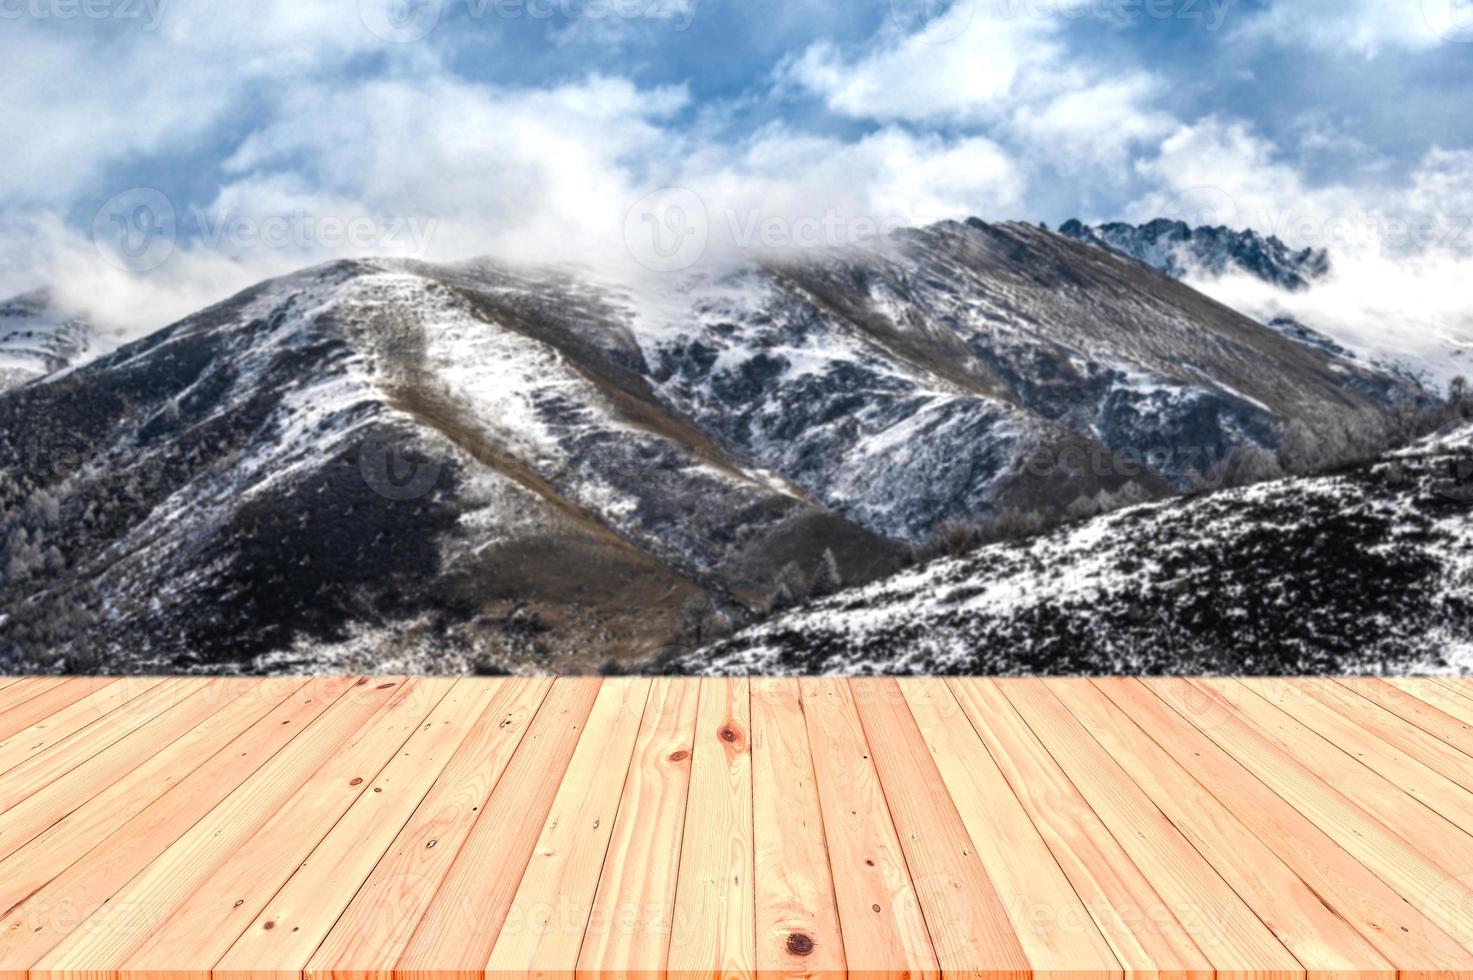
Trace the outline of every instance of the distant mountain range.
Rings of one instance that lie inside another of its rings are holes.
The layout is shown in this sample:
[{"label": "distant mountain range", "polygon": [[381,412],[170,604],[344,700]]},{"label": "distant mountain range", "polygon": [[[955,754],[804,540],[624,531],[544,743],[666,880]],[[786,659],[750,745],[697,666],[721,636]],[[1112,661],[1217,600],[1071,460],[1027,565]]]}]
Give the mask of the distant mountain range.
[{"label": "distant mountain range", "polygon": [[1233,271],[1247,273],[1288,291],[1301,291],[1330,272],[1330,259],[1326,250],[1307,248],[1293,251],[1275,236],[1264,237],[1255,231],[1206,226],[1194,228],[1179,220],[1159,219],[1140,225],[1117,222],[1089,226],[1075,219],[1060,225],[1059,232],[1065,236],[1123,253],[1178,279],[1190,274],[1217,276]]},{"label": "distant mountain range", "polygon": [[899,232],[883,243],[703,274],[613,283],[576,270],[516,268],[489,262],[342,261],[267,282],[120,349],[0,396],[0,537],[0,667],[15,670],[590,669],[653,664],[790,603],[884,578],[958,531],[1007,520],[1041,525],[1129,502],[1156,500],[1266,466],[1301,469],[1362,454],[1395,439],[1407,414],[1432,405],[1432,395],[1406,380],[1252,321],[1129,256],[1025,224],[970,220]]}]

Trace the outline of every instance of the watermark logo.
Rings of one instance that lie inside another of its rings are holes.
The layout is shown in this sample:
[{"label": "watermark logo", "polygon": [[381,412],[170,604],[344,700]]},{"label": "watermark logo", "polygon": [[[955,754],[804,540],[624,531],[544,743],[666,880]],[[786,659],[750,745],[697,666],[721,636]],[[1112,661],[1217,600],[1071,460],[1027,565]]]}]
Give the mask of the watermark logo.
[{"label": "watermark logo", "polygon": [[965,34],[975,18],[975,0],[889,0],[893,19],[903,30],[921,29],[912,36],[922,43],[935,44],[951,42]]},{"label": "watermark logo", "polygon": [[422,454],[409,451],[408,437],[393,435],[373,435],[360,444],[358,455],[359,472],[365,483],[375,494],[392,501],[408,501],[422,498],[435,489],[439,482],[442,467],[438,460],[426,458]]},{"label": "watermark logo", "polygon": [[673,187],[655,191],[638,200],[626,214],[623,232],[627,252],[641,265],[655,272],[677,272],[691,268],[704,256],[709,242],[710,226],[709,215],[701,197],[689,189]]},{"label": "watermark logo", "polygon": [[128,22],[138,24],[143,32],[157,31],[164,16],[168,0],[0,0],[0,20],[74,21],[81,20]]},{"label": "watermark logo", "polygon": [[1182,221],[1190,228],[1209,227],[1226,227],[1235,230],[1243,226],[1240,211],[1234,198],[1222,189],[1205,185],[1183,189],[1167,201],[1161,212],[1162,217]]},{"label": "watermark logo", "polygon": [[392,43],[412,43],[428,37],[439,25],[443,12],[443,0],[358,0],[358,11],[361,22],[373,34],[383,40]]},{"label": "watermark logo", "polygon": [[[676,32],[688,31],[695,16],[697,0],[460,0],[453,13],[471,22],[490,20],[584,21],[639,20],[668,22]],[[422,40],[432,34],[450,12],[446,0],[358,0],[360,20],[371,33],[389,43],[408,43]]]},{"label": "watermark logo", "polygon": [[1444,41],[1454,43],[1473,43],[1473,0],[1421,0],[1422,16],[1438,37]]},{"label": "watermark logo", "polygon": [[1447,956],[1466,963],[1470,958],[1469,947],[1473,945],[1473,873],[1449,877],[1428,893],[1419,906],[1425,932],[1433,945]]},{"label": "watermark logo", "polygon": [[93,220],[92,234],[94,245],[103,259],[116,267],[128,272],[146,272],[162,266],[174,252],[177,239],[177,217],[172,203],[167,196],[157,189],[144,187],[130,189],[112,197],[97,212]]},{"label": "watermark logo", "polygon": [[254,249],[295,250],[310,258],[345,252],[420,256],[426,253],[438,226],[435,220],[400,216],[378,217],[360,214],[343,217],[300,212],[259,216],[238,211],[207,211],[194,207],[179,213],[169,198],[156,188],[133,188],[114,196],[95,213],[92,228],[93,243],[102,257],[117,268],[138,274],[156,270],[171,258],[181,240],[233,255]]}]

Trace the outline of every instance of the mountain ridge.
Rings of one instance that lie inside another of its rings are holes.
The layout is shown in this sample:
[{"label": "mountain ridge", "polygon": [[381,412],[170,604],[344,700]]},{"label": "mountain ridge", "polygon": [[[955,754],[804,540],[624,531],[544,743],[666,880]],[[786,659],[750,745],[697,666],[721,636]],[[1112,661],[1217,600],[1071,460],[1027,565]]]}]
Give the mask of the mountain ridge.
[{"label": "mountain ridge", "polygon": [[1115,673],[1299,674],[1468,670],[1473,657],[1473,419],[1376,460],[1327,475],[1301,477],[1138,506],[1015,542],[994,544],[821,600],[759,624],[711,647],[666,658],[663,670],[687,673],[1028,674]]},{"label": "mountain ridge", "polygon": [[436,651],[406,670],[590,669],[605,663],[630,665],[750,621],[774,604],[887,576],[944,529],[1022,511],[1056,517],[1083,502],[1169,498],[1239,451],[1283,452],[1285,437],[1316,445],[1345,442],[1425,396],[1404,382],[1290,341],[1151,269],[1032,226],[969,221],[904,231],[882,246],[748,264],[722,273],[614,284],[570,269],[528,269],[482,260],[446,265],[396,260],[342,260],[269,281],[68,372],[0,394],[0,532],[12,559],[0,571],[0,659],[12,668],[320,670],[337,649],[348,667],[406,648]]}]

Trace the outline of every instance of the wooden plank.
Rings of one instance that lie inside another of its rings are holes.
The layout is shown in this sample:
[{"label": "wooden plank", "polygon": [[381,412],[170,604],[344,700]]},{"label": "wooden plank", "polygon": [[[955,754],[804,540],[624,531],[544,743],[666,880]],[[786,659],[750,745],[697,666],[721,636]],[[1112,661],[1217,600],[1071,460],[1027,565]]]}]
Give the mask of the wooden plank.
[{"label": "wooden plank", "polygon": [[[1133,679],[1098,679],[1092,683],[1143,735],[1134,737],[1123,724],[1115,726],[1108,737],[1133,744],[1145,759],[1153,757],[1146,738],[1211,789],[1214,796],[1284,860],[1330,905],[1408,976],[1430,977],[1473,967],[1473,960],[1452,937],[1417,913],[1406,900],[1320,826],[1285,800],[1219,745],[1189,723],[1157,695]],[[1066,700],[1072,705],[1080,702],[1071,689]]]},{"label": "wooden plank", "polygon": [[432,973],[439,977],[481,977],[564,774],[573,755],[601,687],[599,678],[559,678],[554,684],[431,901],[396,968],[399,972]]},{"label": "wooden plank", "polygon": [[1199,945],[1212,961],[1219,974],[1300,977],[1304,968],[1272,931],[1117,764],[1052,696],[1041,697],[1039,690],[1016,681],[976,681],[977,686],[995,685],[1045,746],[1144,875],[1179,909],[1196,903],[1213,932],[1209,942],[1197,923],[1187,923]]},{"label": "wooden plank", "polygon": [[1465,697],[1473,699],[1473,678],[1439,675],[1428,678]]},{"label": "wooden plank", "polygon": [[1340,977],[1395,974],[1395,966],[1362,931],[1376,929],[1376,919],[1352,922],[1361,912],[1361,901],[1347,902],[1343,910],[1331,904],[1316,860],[1298,860],[1293,852],[1281,856],[1169,755],[1146,735],[1088,680],[1050,682],[1046,694],[1057,698],[1264,921],[1310,973],[1333,973]]},{"label": "wooden plank", "polygon": [[[1439,682],[1426,678],[1411,678],[1397,677],[1380,680],[1378,685],[1372,683],[1371,687],[1391,686],[1418,700],[1429,704],[1439,712],[1455,720],[1453,725],[1441,724],[1447,735],[1455,739],[1460,749],[1473,753],[1473,701]],[[1358,687],[1362,685],[1357,679],[1348,683]]]},{"label": "wooden plank", "polygon": [[1270,703],[1322,738],[1323,742],[1340,749],[1345,757],[1355,759],[1404,793],[1462,827],[1473,824],[1473,794],[1382,737],[1376,729],[1359,725],[1294,683],[1285,681],[1239,681],[1261,699]]},{"label": "wooden plank", "polygon": [[44,885],[74,861],[143,812],[170,789],[213,758],[227,744],[249,736],[252,747],[268,743],[278,730],[246,731],[274,709],[278,709],[305,686],[302,679],[251,679],[245,692],[212,712],[204,721],[116,781],[48,825],[46,829],[0,862],[0,908],[5,908]]},{"label": "wooden plank", "polygon": [[677,912],[683,915],[672,934],[668,970],[693,975],[740,975],[752,973],[755,963],[755,904],[749,680],[738,678],[707,678],[700,680],[700,699],[676,893]]},{"label": "wooden plank", "polygon": [[850,972],[895,977],[938,975],[940,970],[898,837],[860,723],[849,685],[841,679],[801,679],[804,711],[834,883],[846,963]]},{"label": "wooden plank", "polygon": [[49,782],[0,815],[0,860],[7,858],[49,828],[102,793],[173,742],[223,710],[236,699],[260,688],[260,681],[244,678],[221,678],[203,683],[155,717],[150,724],[139,726],[110,745],[88,755],[78,765]]},{"label": "wooden plank", "polygon": [[[212,971],[216,977],[264,977],[298,975],[357,891],[423,801],[455,753],[492,708],[504,682],[494,679],[464,679],[454,686],[426,720],[303,863],[290,871],[290,877],[219,960]],[[501,718],[493,715],[492,726]]]},{"label": "wooden plank", "polygon": [[[1462,949],[1466,925],[1458,911],[1459,902],[1473,902],[1473,890],[1461,886],[1447,872],[1345,795],[1344,787],[1333,788],[1265,732],[1245,718],[1212,688],[1198,686],[1180,678],[1149,678],[1141,682],[1175,710],[1178,703],[1198,704],[1204,696],[1217,700],[1219,709],[1211,724],[1201,721],[1202,713],[1192,708],[1180,715],[1394,889],[1406,901],[1411,902],[1437,929],[1433,938],[1450,937],[1455,941],[1451,949]],[[1429,896],[1450,894],[1456,899],[1453,903],[1428,902]]]},{"label": "wooden plank", "polygon": [[[1328,785],[1335,787],[1355,801],[1356,805],[1410,843],[1435,842],[1435,854],[1428,855],[1449,874],[1458,875],[1473,867],[1473,836],[1451,820],[1419,801],[1416,805],[1396,785],[1348,753],[1352,750],[1336,745],[1267,700],[1234,681],[1223,679],[1205,679],[1191,682],[1205,690],[1218,691],[1230,685],[1250,692],[1239,698],[1236,712],[1272,739],[1284,753],[1293,757]],[[1422,786],[1431,787],[1440,777],[1421,766]],[[1355,744],[1359,748],[1369,743],[1363,735]],[[1460,794],[1464,791],[1442,780]]]},{"label": "wooden plank", "polygon": [[581,944],[589,919],[651,685],[648,679],[605,679],[515,893],[487,965],[489,972],[541,976],[572,976],[577,965]]},{"label": "wooden plank", "polygon": [[17,679],[0,692],[0,734],[5,731],[6,717],[12,710],[46,690],[60,685],[69,680],[76,682],[78,678],[46,677],[26,677]]},{"label": "wooden plank", "polygon": [[[350,677],[309,682],[192,771],[181,761],[181,776],[169,787],[167,775],[144,781],[111,800],[125,818],[81,856],[68,852],[70,836],[47,840],[50,831],[5,862],[0,880],[0,908],[7,910],[0,918],[0,965],[35,963],[90,914],[329,707],[355,683]],[[106,813],[83,815],[80,851],[94,831],[106,830],[111,821]],[[0,966],[0,978],[8,976]]]},{"label": "wooden plank", "polygon": [[675,913],[675,898],[699,699],[699,680],[662,678],[655,681],[636,744],[580,953],[577,975],[622,977],[664,974],[666,969]]},{"label": "wooden plank", "polygon": [[551,678],[507,680],[415,812],[361,887],[308,961],[305,974],[310,977],[369,977],[392,972],[447,872],[520,745],[552,686]]},{"label": "wooden plank", "polygon": [[844,973],[843,945],[799,683],[793,678],[754,678],[751,689],[756,947],[756,968],[763,975],[794,977]]},{"label": "wooden plank", "polygon": [[160,854],[70,931],[33,967],[33,971],[59,973],[115,972],[148,929],[164,921],[174,909],[182,886],[197,886],[202,868],[207,874],[244,842],[400,691],[404,679],[388,679],[350,688],[291,742],[247,778],[207,814],[187,828],[169,827],[173,831],[183,830]]},{"label": "wooden plank", "polygon": [[[934,678],[900,681],[900,686],[943,782],[996,889],[1032,970],[1057,977],[1116,977],[1122,974],[1119,960],[1098,927],[944,681]],[[1142,961],[1140,967],[1154,972],[1159,964]]]},{"label": "wooden plank", "polygon": [[176,847],[128,885],[127,895],[155,910],[156,923],[121,961],[121,970],[133,978],[195,976],[205,977],[271,898],[357,800],[371,794],[387,764],[404,755],[415,755],[406,745],[412,737],[447,720],[435,710],[454,684],[454,679],[416,678],[402,682],[383,706],[288,799],[268,813],[256,831],[224,853],[204,853],[205,847],[185,856]]},{"label": "wooden plank", "polygon": [[1030,965],[987,872],[946,788],[894,678],[850,681],[855,703],[940,967],[945,973],[1005,978],[1026,976]]},{"label": "wooden plank", "polygon": [[1344,715],[1358,726],[1372,732],[1464,788],[1473,792],[1473,758],[1346,687],[1327,678],[1308,678],[1293,681],[1298,688]]},{"label": "wooden plank", "polygon": [[948,686],[964,713],[1078,895],[1128,971],[1195,980],[1211,980],[1213,966],[1182,923],[1199,924],[1202,909],[1194,901],[1174,909],[1139,870],[1000,691],[994,687],[952,681]]},{"label": "wooden plank", "polygon": [[0,777],[8,793],[18,798],[29,797],[62,778],[89,758],[145,725],[156,716],[202,688],[206,682],[204,678],[177,678],[128,690],[112,685],[96,694],[78,701],[52,716],[57,727],[41,732],[36,725],[16,737],[27,736],[35,741],[18,746],[25,750],[26,758]]},{"label": "wooden plank", "polygon": [[[0,774],[8,775],[17,767],[160,684],[160,678],[115,678],[67,678],[60,683],[48,686],[8,712],[0,721]],[[17,796],[23,795],[8,784],[7,788]]]},{"label": "wooden plank", "polygon": [[1363,698],[1368,699],[1466,754],[1473,754],[1473,727],[1456,716],[1447,713],[1432,703],[1380,678],[1357,677],[1334,679]]}]

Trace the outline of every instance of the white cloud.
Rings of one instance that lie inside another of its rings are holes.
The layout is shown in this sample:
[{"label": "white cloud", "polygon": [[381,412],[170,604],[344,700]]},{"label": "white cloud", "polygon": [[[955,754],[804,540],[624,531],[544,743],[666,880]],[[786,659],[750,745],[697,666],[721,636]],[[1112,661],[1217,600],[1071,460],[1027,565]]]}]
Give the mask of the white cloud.
[{"label": "white cloud", "polygon": [[1066,61],[1064,48],[1055,36],[1060,22],[1053,17],[1035,16],[1005,1],[993,4],[953,3],[944,13],[909,33],[887,30],[855,57],[849,57],[827,42],[810,47],[786,69],[793,80],[824,98],[830,110],[846,116],[883,120],[981,122],[1003,115],[1013,100],[1056,93],[1069,82],[1058,73],[1058,66]]},{"label": "white cloud", "polygon": [[1370,58],[1388,51],[1422,49],[1450,41],[1473,40],[1473,4],[1466,0],[1279,0],[1251,17],[1237,33],[1244,40],[1305,45],[1332,53],[1348,53]]},{"label": "white cloud", "polygon": [[1016,110],[1010,129],[1028,146],[1035,157],[1043,159],[1065,173],[1109,181],[1125,179],[1128,162],[1138,146],[1164,137],[1177,123],[1168,113],[1149,107],[1161,94],[1163,84],[1155,77],[1140,71],[1090,84],[1081,81],[1075,87],[1037,106],[1025,104]]},{"label": "white cloud", "polygon": [[1438,385],[1473,370],[1473,313],[1468,304],[1467,284],[1473,281],[1473,151],[1431,150],[1409,174],[1387,174],[1384,182],[1368,185],[1312,184],[1283,160],[1271,143],[1253,134],[1244,123],[1210,119],[1179,129],[1163,142],[1159,155],[1139,168],[1158,187],[1129,208],[1136,221],[1163,216],[1199,223],[1247,227],[1278,236],[1292,247],[1326,248],[1331,255],[1332,275],[1301,293],[1287,293],[1249,276],[1194,279],[1191,284],[1229,305],[1264,320],[1287,314],[1369,357],[1404,362]]},{"label": "white cloud", "polygon": [[952,4],[943,13],[908,32],[885,29],[858,52],[845,52],[828,43],[815,44],[781,69],[780,78],[820,96],[830,111],[857,119],[990,130],[994,138],[1009,138],[1037,162],[1109,185],[1118,183],[1132,149],[1162,137],[1176,121],[1156,105],[1165,93],[1165,84],[1148,72],[1136,70],[1121,74],[1070,51],[1063,42],[1063,30],[1098,7],[1082,0],[971,0]]}]

